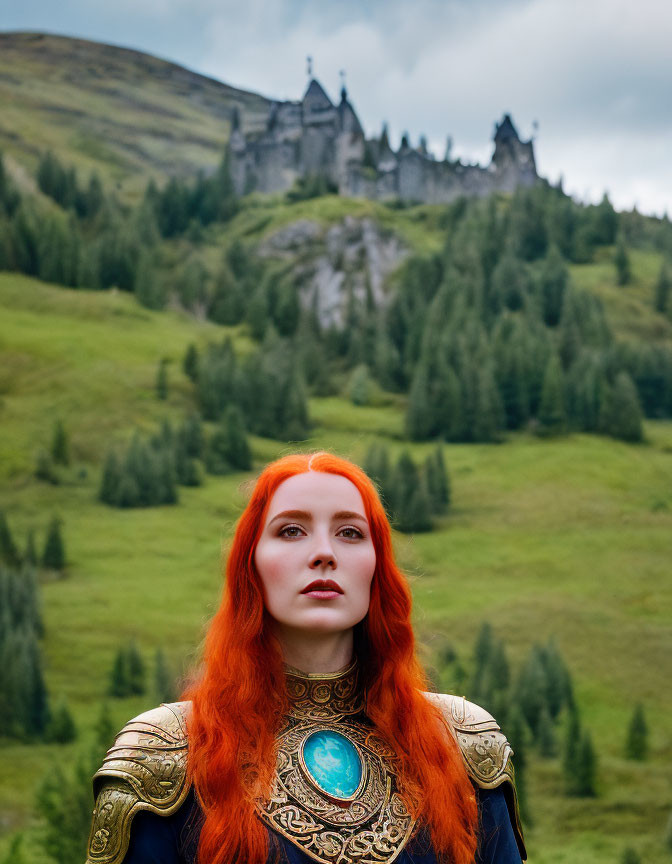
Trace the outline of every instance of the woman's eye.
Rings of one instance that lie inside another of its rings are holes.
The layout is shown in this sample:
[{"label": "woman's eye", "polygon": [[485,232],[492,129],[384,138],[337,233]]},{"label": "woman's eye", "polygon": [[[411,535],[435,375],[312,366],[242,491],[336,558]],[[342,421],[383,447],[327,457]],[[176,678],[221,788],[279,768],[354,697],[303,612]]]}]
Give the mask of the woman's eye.
[{"label": "woman's eye", "polygon": [[340,534],[348,539],[358,539],[363,537],[362,532],[358,529],[350,526],[341,529]]},{"label": "woman's eye", "polygon": [[299,526],[294,525],[290,525],[285,527],[279,532],[279,536],[292,537],[297,537],[301,536],[302,530]]}]

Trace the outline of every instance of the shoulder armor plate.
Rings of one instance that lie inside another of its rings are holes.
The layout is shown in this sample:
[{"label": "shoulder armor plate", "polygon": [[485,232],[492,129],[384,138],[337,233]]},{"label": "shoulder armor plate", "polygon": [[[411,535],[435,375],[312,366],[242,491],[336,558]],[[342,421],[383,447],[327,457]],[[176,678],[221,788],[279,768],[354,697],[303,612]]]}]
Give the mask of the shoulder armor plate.
[{"label": "shoulder armor plate", "polygon": [[462,697],[445,694],[427,693],[429,700],[439,708],[458,744],[468,773],[473,783],[484,789],[494,789],[505,783],[504,790],[512,824],[522,859],[526,860],[526,854],[515,785],[514,767],[511,758],[513,751],[506,737],[495,720],[486,710]]},{"label": "shoulder armor plate", "polygon": [[131,821],[138,811],[145,810],[166,816],[175,812],[185,800],[189,791],[187,779],[187,736],[186,721],[190,706],[188,702],[165,704],[139,715],[123,727],[93,779],[96,801],[94,810],[86,864],[118,864],[123,860],[129,845]]}]

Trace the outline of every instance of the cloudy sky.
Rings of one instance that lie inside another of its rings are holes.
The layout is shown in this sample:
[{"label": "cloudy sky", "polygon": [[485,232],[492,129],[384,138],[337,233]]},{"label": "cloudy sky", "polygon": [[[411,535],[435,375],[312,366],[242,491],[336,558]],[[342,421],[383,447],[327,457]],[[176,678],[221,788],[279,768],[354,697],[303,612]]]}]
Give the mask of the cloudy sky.
[{"label": "cloudy sky", "polygon": [[42,30],[110,42],[147,51],[224,81],[275,98],[299,98],[306,85],[306,55],[312,55],[315,73],[334,100],[339,94],[339,71],[344,68],[350,97],[368,134],[377,133],[386,120],[394,143],[406,129],[414,142],[424,133],[437,156],[444,157],[446,136],[453,137],[453,153],[468,161],[489,161],[494,122],[509,111],[522,137],[535,136],[538,172],[555,182],[562,175],[565,189],[583,200],[598,200],[606,189],[618,209],[639,208],[642,212],[672,215],[672,3],[659,0],[352,0],[194,0],[7,0],[0,0],[0,30]]}]

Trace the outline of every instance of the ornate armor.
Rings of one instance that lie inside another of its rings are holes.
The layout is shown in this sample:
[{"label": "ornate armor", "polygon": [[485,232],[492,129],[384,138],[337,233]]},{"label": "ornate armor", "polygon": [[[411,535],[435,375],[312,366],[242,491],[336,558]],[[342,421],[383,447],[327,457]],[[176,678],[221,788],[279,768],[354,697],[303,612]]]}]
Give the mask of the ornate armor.
[{"label": "ornate armor", "polygon": [[[270,796],[255,803],[261,820],[272,829],[320,864],[392,864],[411,837],[415,824],[399,785],[397,757],[377,734],[367,717],[355,662],[344,671],[333,675],[307,675],[289,668],[286,677],[290,708],[278,739],[276,771]],[[123,728],[93,781],[96,799],[86,864],[120,864],[128,849],[131,819],[141,809],[168,816],[176,811],[190,792],[186,777],[188,703],[172,703],[138,716]],[[491,789],[506,783],[506,797],[514,830],[523,860],[525,853],[516,801],[511,748],[493,718],[482,709],[460,697],[426,694],[439,708],[459,746],[471,780],[480,788]]]},{"label": "ornate armor", "polygon": [[277,765],[273,788],[268,801],[257,802],[258,811],[264,822],[321,864],[353,864],[387,864],[395,859],[409,838],[415,823],[398,788],[398,771],[395,754],[377,734],[365,715],[357,666],[354,662],[347,670],[334,675],[306,675],[290,668],[286,677],[290,706],[285,727],[279,736]]},{"label": "ornate armor", "polygon": [[132,720],[122,729],[93,779],[96,799],[88,848],[87,864],[117,864],[123,860],[128,848],[132,819],[138,811],[145,810],[167,816],[175,812],[186,799],[189,789],[186,781],[187,749],[186,715],[190,704],[183,702],[164,705],[143,714]]},{"label": "ornate armor", "polygon": [[486,710],[462,697],[444,694],[426,693],[427,698],[439,707],[449,728],[456,738],[470,778],[479,788],[492,789],[503,785],[512,826],[522,859],[526,860],[526,852],[520,818],[515,782],[514,767],[510,757],[513,753],[511,746],[495,720]]}]

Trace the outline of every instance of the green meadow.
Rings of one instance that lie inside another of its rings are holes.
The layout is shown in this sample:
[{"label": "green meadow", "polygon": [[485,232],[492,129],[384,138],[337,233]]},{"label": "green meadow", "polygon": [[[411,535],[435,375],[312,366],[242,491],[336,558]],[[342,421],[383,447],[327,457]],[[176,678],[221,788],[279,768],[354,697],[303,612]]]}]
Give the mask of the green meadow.
[{"label": "green meadow", "polygon": [[[589,800],[564,797],[560,761],[532,759],[528,790],[533,823],[527,830],[530,861],[540,864],[605,864],[619,861],[626,846],[633,846],[647,864],[670,861],[662,841],[672,806],[669,767],[672,754],[672,579],[672,422],[647,422],[645,444],[635,446],[596,436],[576,435],[551,441],[520,433],[497,445],[445,445],[444,452],[452,483],[453,507],[430,534],[396,536],[397,554],[413,585],[417,629],[424,658],[432,665],[437,649],[449,640],[467,665],[480,622],[489,621],[517,666],[534,642],[553,637],[571,669],[585,726],[591,731],[598,756],[598,797]],[[140,307],[132,296],[117,292],[71,291],[11,274],[0,274],[0,501],[19,546],[33,527],[40,547],[51,515],[62,518],[68,565],[63,578],[42,575],[46,679],[52,702],[65,695],[81,731],[77,743],[65,746],[2,741],[3,778],[0,787],[0,861],[16,831],[25,831],[27,860],[47,864],[37,842],[40,826],[34,803],[36,789],[54,759],[69,766],[91,738],[117,648],[135,637],[150,668],[154,651],[160,646],[176,669],[192,665],[221,590],[221,560],[254,474],[207,477],[202,488],[181,489],[179,506],[122,511],[96,501],[102,461],[110,445],[125,441],[136,428],[152,432],[165,417],[177,422],[193,406],[191,386],[180,367],[188,343],[202,345],[229,332],[241,352],[251,346],[245,328],[222,328],[177,311],[152,312]],[[379,406],[356,407],[341,397],[311,399],[312,435],[300,448],[328,448],[360,462],[372,441],[387,442],[393,457],[403,449],[403,397]],[[38,450],[49,447],[54,421],[61,418],[69,434],[73,459],[57,486],[38,482],[32,475]],[[645,763],[628,762],[622,753],[627,725],[635,702],[644,702],[650,727],[650,756]],[[150,696],[108,701],[116,725],[154,704]],[[293,449],[289,444],[253,437],[255,466]],[[164,403],[154,393],[159,358],[169,358],[169,397]],[[598,262],[572,276],[597,291],[606,291]],[[643,302],[648,270],[644,257],[638,266]],[[417,462],[433,445],[409,445]],[[627,311],[611,303],[616,322]],[[656,323],[644,315],[643,329]]]}]

